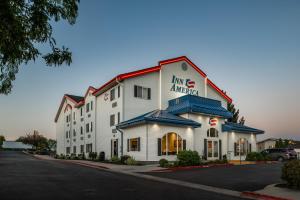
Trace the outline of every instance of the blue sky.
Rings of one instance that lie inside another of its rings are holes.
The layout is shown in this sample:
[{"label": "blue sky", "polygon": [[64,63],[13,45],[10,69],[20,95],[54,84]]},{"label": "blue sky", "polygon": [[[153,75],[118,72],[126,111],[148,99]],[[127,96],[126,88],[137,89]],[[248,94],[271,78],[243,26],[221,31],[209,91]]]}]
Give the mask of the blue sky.
[{"label": "blue sky", "polygon": [[98,87],[117,74],[156,65],[157,61],[184,55],[188,57],[206,73],[221,88],[225,90],[233,98],[234,102],[246,119],[246,124],[265,130],[266,134],[261,137],[279,137],[300,139],[300,88],[300,36],[300,1],[295,1],[194,1],[154,1],[134,0],[122,1],[91,1],[81,1],[79,8],[79,16],[75,25],[71,26],[63,22],[53,24],[55,37],[59,45],[64,44],[73,51],[73,64],[69,67],[47,67],[41,59],[20,67],[11,95],[0,95],[0,134],[4,134],[8,139],[12,139],[36,129],[46,136],[54,138],[55,132],[54,117],[61,99],[64,93],[83,95],[89,85]]}]

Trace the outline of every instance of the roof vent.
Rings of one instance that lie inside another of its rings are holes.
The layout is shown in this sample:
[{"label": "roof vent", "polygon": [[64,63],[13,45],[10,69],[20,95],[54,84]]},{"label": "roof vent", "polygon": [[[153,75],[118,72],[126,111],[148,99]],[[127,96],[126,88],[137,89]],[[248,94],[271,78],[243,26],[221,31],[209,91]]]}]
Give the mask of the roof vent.
[{"label": "roof vent", "polygon": [[183,71],[187,71],[188,67],[186,63],[184,61],[181,65],[181,67]]}]

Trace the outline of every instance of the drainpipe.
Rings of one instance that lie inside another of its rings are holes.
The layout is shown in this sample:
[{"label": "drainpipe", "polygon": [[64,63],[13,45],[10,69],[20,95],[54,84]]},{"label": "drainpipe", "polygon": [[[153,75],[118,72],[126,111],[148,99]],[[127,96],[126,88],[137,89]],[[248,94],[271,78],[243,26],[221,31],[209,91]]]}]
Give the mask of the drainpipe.
[{"label": "drainpipe", "polygon": [[116,130],[120,132],[121,134],[121,156],[123,156],[123,131],[116,126]]}]

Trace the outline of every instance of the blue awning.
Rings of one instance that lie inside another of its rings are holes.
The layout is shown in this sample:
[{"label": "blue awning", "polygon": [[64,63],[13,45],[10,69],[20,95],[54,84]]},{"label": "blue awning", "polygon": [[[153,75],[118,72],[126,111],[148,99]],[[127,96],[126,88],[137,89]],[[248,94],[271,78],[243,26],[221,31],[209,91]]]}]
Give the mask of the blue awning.
[{"label": "blue awning", "polygon": [[227,109],[223,108],[220,101],[202,97],[190,95],[187,95],[180,97],[169,101],[169,106],[167,109],[167,111],[173,114],[195,113],[199,113],[211,116],[223,117],[224,119],[232,118],[232,113],[227,110]]},{"label": "blue awning", "polygon": [[142,124],[147,123],[156,123],[169,125],[178,126],[189,126],[194,128],[201,127],[201,124],[192,120],[181,117],[170,113],[165,110],[155,110],[150,112],[134,118],[120,123],[115,127],[122,129]]},{"label": "blue awning", "polygon": [[222,131],[225,132],[234,132],[245,133],[262,134],[265,132],[262,130],[257,129],[246,126],[241,124],[229,122],[225,122],[225,124],[222,124]]}]

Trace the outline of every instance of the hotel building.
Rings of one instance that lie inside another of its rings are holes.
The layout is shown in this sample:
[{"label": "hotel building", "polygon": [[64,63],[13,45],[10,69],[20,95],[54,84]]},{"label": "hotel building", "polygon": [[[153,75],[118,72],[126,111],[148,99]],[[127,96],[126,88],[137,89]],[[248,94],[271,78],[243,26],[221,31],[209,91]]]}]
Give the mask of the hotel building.
[{"label": "hotel building", "polygon": [[239,124],[226,121],[233,116],[227,109],[227,103],[231,103],[232,99],[209,79],[206,74],[191,61],[186,56],[161,61],[156,66],[136,71],[118,75],[99,88],[89,87],[84,96],[64,95],[61,102],[55,118],[57,141],[57,154],[77,154],[93,152],[105,152],[106,159],[116,156],[129,155],[140,161],[157,161],[163,158],[174,161],[179,150],[195,150],[206,160],[222,159],[224,155],[230,160],[245,159],[247,152],[256,151],[256,134],[264,134],[264,131]]}]

